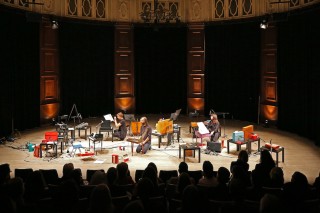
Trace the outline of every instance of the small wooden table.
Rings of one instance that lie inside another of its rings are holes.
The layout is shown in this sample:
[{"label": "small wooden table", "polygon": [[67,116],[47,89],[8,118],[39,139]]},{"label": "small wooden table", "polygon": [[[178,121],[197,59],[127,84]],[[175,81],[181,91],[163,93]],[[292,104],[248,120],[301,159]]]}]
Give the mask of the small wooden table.
[{"label": "small wooden table", "polygon": [[181,149],[183,149],[183,161],[185,162],[186,151],[189,150],[193,150],[193,157],[195,157],[195,151],[198,150],[198,161],[200,164],[201,158],[201,152],[200,147],[196,146],[195,146],[179,145],[179,158],[181,158]]},{"label": "small wooden table", "polygon": [[158,132],[153,131],[152,134],[153,136],[157,136],[158,138],[158,147],[159,149],[162,142],[162,137],[167,135],[167,141],[168,139],[167,144],[168,146],[171,142],[172,136],[173,133],[169,133],[161,134]]},{"label": "small wooden table", "polygon": [[231,139],[227,140],[227,152],[229,155],[230,149],[230,143],[236,144],[237,146],[237,151],[240,151],[241,147],[241,145],[246,145],[246,150],[247,148],[249,155],[251,152],[251,143],[256,142],[258,142],[258,147],[260,147],[260,138],[258,138],[255,140],[249,139],[245,141],[233,141],[233,139]]},{"label": "small wooden table", "polygon": [[42,146],[45,146],[46,148],[46,152],[47,154],[48,146],[52,146],[53,148],[54,151],[55,149],[55,157],[57,157],[57,142],[49,142],[45,143],[40,143],[39,150],[39,155],[41,159],[42,157]]}]

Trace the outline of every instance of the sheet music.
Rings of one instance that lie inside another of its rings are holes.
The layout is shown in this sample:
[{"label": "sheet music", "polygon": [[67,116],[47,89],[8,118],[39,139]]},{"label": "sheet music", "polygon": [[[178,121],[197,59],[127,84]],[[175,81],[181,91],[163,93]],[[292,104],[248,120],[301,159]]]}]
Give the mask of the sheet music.
[{"label": "sheet music", "polygon": [[198,130],[200,134],[209,134],[210,133],[208,129],[206,127],[203,122],[199,122],[197,123],[198,127]]},{"label": "sheet music", "polygon": [[114,120],[111,114],[106,114],[108,115],[104,115],[105,120],[107,120],[114,121]]}]

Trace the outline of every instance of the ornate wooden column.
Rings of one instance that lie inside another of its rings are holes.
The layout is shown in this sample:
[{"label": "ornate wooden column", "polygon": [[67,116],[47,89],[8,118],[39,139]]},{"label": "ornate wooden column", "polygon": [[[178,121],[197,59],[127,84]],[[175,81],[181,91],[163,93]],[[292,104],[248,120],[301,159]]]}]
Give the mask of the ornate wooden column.
[{"label": "ornate wooden column", "polygon": [[204,99],[205,95],[205,69],[204,71],[205,65],[205,40],[204,23],[190,23],[188,31],[188,45],[187,49],[188,53],[187,58],[188,63],[187,67],[188,71],[188,93],[187,91],[188,104],[187,109],[188,113],[197,110],[202,115],[204,111],[205,101]]},{"label": "ornate wooden column", "polygon": [[43,124],[49,122],[53,118],[57,117],[59,113],[60,105],[60,97],[59,74],[59,64],[58,33],[58,29],[52,29],[52,25],[50,20],[42,17],[42,21],[40,24],[40,122]]},{"label": "ornate wooden column", "polygon": [[277,27],[274,25],[269,26],[266,30],[261,30],[261,84],[260,115],[260,121],[263,122],[266,120],[274,124],[277,122],[278,116],[278,111],[277,80]]},{"label": "ornate wooden column", "polygon": [[133,29],[130,23],[119,23],[115,25],[115,72],[114,81],[115,85],[114,92],[114,96],[115,112],[122,110],[128,113],[135,113],[135,103],[134,80],[134,62],[133,39]]}]

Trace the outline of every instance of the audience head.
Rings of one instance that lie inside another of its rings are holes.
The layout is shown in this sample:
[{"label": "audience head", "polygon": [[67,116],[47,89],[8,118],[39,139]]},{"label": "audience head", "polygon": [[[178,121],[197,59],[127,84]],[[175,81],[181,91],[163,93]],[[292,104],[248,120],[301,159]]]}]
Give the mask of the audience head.
[{"label": "audience head", "polygon": [[147,178],[150,179],[154,186],[155,188],[158,184],[157,183],[158,179],[157,181],[157,175],[155,170],[152,166],[148,166],[144,171],[142,176],[143,178]]},{"label": "audience head", "polygon": [[238,159],[239,159],[244,162],[247,163],[249,158],[248,152],[245,150],[241,150],[238,155]]},{"label": "audience head", "polygon": [[7,182],[10,178],[10,172],[11,172],[9,164],[5,163],[7,164],[4,164],[0,165],[0,185],[1,185]]},{"label": "audience head", "polygon": [[284,183],[284,175],[283,170],[279,167],[273,167],[270,172],[270,178],[272,183],[277,185],[275,186],[277,187],[281,187]]},{"label": "audience head", "polygon": [[186,162],[182,161],[183,162],[180,162],[178,171],[179,171],[180,174],[184,172],[186,172],[187,174],[188,170],[188,164]]},{"label": "audience head", "polygon": [[218,170],[217,175],[217,179],[219,183],[224,184],[228,183],[230,179],[230,171],[225,167],[220,167]]},{"label": "audience head", "polygon": [[154,162],[150,162],[147,166],[148,167],[149,166],[153,167],[156,173],[157,174],[158,174],[158,170],[156,164]]},{"label": "audience head", "polygon": [[107,180],[105,172],[101,171],[102,170],[99,170],[95,171],[95,172],[91,178],[90,183],[88,184],[92,185],[107,184]]},{"label": "audience head", "polygon": [[117,169],[118,178],[125,178],[128,174],[128,164],[124,162],[120,162],[122,163],[117,164],[116,170]]},{"label": "audience head", "polygon": [[74,167],[73,163],[66,163],[65,165],[64,163],[63,170],[63,178],[65,178],[65,179],[70,177],[71,174],[74,169]]},{"label": "audience head", "polygon": [[214,176],[213,167],[212,163],[209,161],[204,161],[203,164],[203,172],[204,176],[208,178],[212,178]]},{"label": "audience head", "polygon": [[91,194],[89,208],[90,212],[99,212],[103,213],[108,212],[113,212],[114,207],[113,207],[110,190],[106,184],[98,184],[93,190]]},{"label": "audience head", "polygon": [[309,185],[307,178],[303,173],[297,171],[295,172],[294,172],[291,178],[291,182],[293,183],[297,186],[299,186],[303,188],[307,188]]},{"label": "audience head", "polygon": [[110,167],[107,171],[106,175],[107,181],[108,186],[112,186],[110,185],[114,184],[115,181],[117,177],[117,169],[114,167]]}]

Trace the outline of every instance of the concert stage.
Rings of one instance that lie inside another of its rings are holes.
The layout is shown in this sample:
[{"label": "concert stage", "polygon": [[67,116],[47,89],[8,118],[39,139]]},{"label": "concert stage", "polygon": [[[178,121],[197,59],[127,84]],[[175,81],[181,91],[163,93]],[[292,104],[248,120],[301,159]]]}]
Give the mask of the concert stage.
[{"label": "concert stage", "polygon": [[[167,170],[178,169],[179,162],[183,161],[183,157],[179,159],[179,144],[196,142],[189,130],[190,122],[202,121],[210,119],[207,117],[189,117],[181,114],[174,123],[181,126],[181,134],[180,141],[175,141],[168,145],[166,137],[162,138],[162,142],[159,149],[158,144],[158,137],[152,136],[152,149],[145,154],[131,153],[131,142],[113,140],[104,133],[104,139],[102,142],[102,151],[100,143],[96,144],[96,153],[92,156],[78,156],[77,153],[81,152],[81,149],[77,150],[75,155],[71,157],[72,147],[66,147],[61,154],[60,143],[58,145],[58,157],[52,157],[49,156],[41,158],[34,157],[32,152],[25,148],[27,143],[40,144],[44,137],[46,131],[55,131],[55,126],[47,126],[26,131],[21,132],[21,137],[13,142],[7,142],[4,144],[0,145],[0,164],[9,163],[12,171],[11,176],[14,177],[14,168],[50,169],[57,169],[60,177],[62,176],[62,169],[64,164],[72,162],[76,168],[81,168],[84,179],[86,174],[86,169],[104,169],[106,172],[108,168],[117,165],[112,163],[112,154],[118,154],[121,162],[121,156],[125,155],[129,157],[128,166],[134,179],[135,169],[144,169],[149,162],[154,162],[158,167],[158,171],[163,170]],[[284,163],[279,156],[279,167],[283,168],[286,182],[290,180],[292,175],[295,171],[299,171],[303,173],[308,177],[309,183],[313,183],[315,178],[319,175],[320,153],[320,148],[315,146],[313,142],[305,138],[303,138],[291,133],[280,131],[272,127],[264,129],[263,125],[230,119],[226,119],[225,125],[222,129],[226,128],[222,135],[226,135],[230,139],[234,131],[239,130],[243,127],[251,124],[254,125],[254,132],[260,136],[261,140],[261,146],[272,139],[272,143],[277,144],[285,148]],[[203,161],[208,160],[212,162],[215,171],[222,166],[230,169],[231,162],[236,160],[238,152],[236,144],[230,144],[230,152],[227,154],[227,148],[223,148],[221,152],[216,155],[203,153],[204,147],[201,148],[201,160],[198,164],[198,150],[195,157],[186,157],[186,161],[189,166],[189,170],[201,170]],[[258,143],[251,143],[252,152],[249,159],[250,170],[254,169],[255,164],[259,162]],[[76,131],[74,144],[81,144],[82,147],[89,148],[89,140],[84,138],[85,134],[82,130],[79,138]],[[83,121],[88,123],[92,128],[93,133],[98,131],[95,127],[101,122],[101,117],[83,119]],[[155,129],[155,125],[161,115],[140,115],[136,118],[147,116],[150,125]],[[221,124],[223,124],[223,119],[219,118]],[[276,159],[276,156],[273,152],[273,158]],[[69,126],[74,126],[71,121]],[[240,147],[245,150],[245,145]],[[228,146],[225,140],[225,146]]]}]

